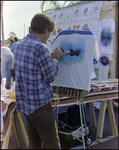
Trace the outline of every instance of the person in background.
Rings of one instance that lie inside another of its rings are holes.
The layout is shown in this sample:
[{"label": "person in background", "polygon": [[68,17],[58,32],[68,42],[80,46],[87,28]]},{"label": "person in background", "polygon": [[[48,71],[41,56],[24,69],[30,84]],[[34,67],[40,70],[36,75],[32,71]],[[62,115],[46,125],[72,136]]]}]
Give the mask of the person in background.
[{"label": "person in background", "polygon": [[[0,71],[0,84],[2,79],[1,74],[1,69]],[[2,55],[1,57],[1,62],[2,60]]]},{"label": "person in background", "polygon": [[18,38],[16,37],[14,37],[14,42],[12,46],[10,48],[12,53],[14,54],[14,50],[16,46],[19,42],[18,43]]},{"label": "person in background", "polygon": [[55,27],[55,23],[53,19],[48,15],[44,13],[38,13],[33,17],[31,21],[30,34],[28,34],[24,40],[18,43],[14,52],[15,66],[15,84],[16,106],[16,112],[23,112],[26,118],[27,123],[27,127],[29,142],[29,149],[42,149],[43,147],[47,149],[60,149],[60,144],[59,140],[57,127],[50,102],[53,100],[53,90],[50,84],[56,77],[58,70],[59,58],[62,56],[62,52],[61,48],[57,48],[54,50],[52,58],[46,45],[46,42],[50,35],[50,33],[54,31]]},{"label": "person in background", "polygon": [[9,41],[10,46],[8,47],[11,48],[14,42],[11,38]]},{"label": "person in background", "polygon": [[11,79],[11,71],[13,59],[13,55],[10,49],[11,48],[9,48],[5,46],[1,46],[1,54],[2,58],[1,65],[1,73],[2,79],[5,78],[6,78],[6,84],[5,85],[6,89],[10,89]]},{"label": "person in background", "polygon": [[[1,137],[0,141],[3,141],[4,138],[3,133],[4,124],[3,120],[2,111],[2,100],[1,102]],[[1,57],[1,62],[2,60],[2,55]],[[1,69],[0,72],[1,73]],[[1,74],[0,75],[1,78]],[[0,82],[1,82],[1,81],[0,80]]]}]

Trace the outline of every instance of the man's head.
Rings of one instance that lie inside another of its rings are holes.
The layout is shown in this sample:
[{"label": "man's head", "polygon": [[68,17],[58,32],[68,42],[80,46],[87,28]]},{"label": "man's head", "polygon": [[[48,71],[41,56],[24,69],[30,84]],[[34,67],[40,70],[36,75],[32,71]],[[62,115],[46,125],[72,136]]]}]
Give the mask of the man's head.
[{"label": "man's head", "polygon": [[18,40],[18,38],[16,37],[14,37],[14,42],[17,42]]},{"label": "man's head", "polygon": [[33,32],[42,34],[45,33],[46,28],[49,32],[53,32],[55,28],[55,23],[53,19],[48,15],[44,13],[38,13],[32,18],[31,22],[30,33],[34,33]]},{"label": "man's head", "polygon": [[11,38],[9,41],[10,46],[11,44],[12,46],[14,42]]}]

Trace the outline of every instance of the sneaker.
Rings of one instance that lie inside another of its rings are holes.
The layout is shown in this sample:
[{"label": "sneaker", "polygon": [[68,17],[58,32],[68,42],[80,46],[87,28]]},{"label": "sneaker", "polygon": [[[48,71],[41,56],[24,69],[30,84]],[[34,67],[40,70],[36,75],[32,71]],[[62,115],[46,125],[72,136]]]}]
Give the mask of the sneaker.
[{"label": "sneaker", "polygon": [[95,111],[99,111],[100,110],[96,107],[94,107]]}]

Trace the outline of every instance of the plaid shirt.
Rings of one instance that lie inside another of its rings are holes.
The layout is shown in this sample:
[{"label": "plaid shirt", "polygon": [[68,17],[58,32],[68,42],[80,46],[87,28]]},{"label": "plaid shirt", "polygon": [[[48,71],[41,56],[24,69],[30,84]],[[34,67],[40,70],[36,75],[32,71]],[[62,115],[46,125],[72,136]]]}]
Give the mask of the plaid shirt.
[{"label": "plaid shirt", "polygon": [[57,59],[53,59],[51,58],[48,50],[45,44],[41,43],[40,39],[35,36],[36,35],[28,34],[26,38],[22,41],[17,44],[14,54],[15,68],[15,84],[16,104],[16,111],[19,112],[23,112],[28,115],[32,113],[40,107],[52,101],[53,99],[53,91],[51,86],[50,85],[51,82],[53,82],[57,74],[58,68],[58,61]]}]

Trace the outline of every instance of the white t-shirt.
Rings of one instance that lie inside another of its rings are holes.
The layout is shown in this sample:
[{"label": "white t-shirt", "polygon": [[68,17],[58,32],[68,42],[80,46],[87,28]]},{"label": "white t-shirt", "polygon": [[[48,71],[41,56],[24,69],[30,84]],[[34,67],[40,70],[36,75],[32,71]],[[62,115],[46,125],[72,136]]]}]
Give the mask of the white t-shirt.
[{"label": "white t-shirt", "polygon": [[3,46],[1,48],[1,54],[2,58],[6,57],[4,58],[8,57],[7,58],[13,57],[12,58],[14,57],[12,52],[11,51],[9,47]]},{"label": "white t-shirt", "polygon": [[113,59],[112,54],[106,54],[102,53],[100,54],[99,65],[99,72],[98,77],[101,79],[107,79],[108,77],[109,65],[110,61],[114,60]]},{"label": "white t-shirt", "polygon": [[80,89],[89,91],[90,89],[90,82],[91,74],[92,70],[93,58],[98,59],[99,59],[100,54],[99,51],[97,44],[97,40],[96,39],[93,35],[91,31],[81,31],[69,30],[65,30],[61,32],[60,32],[53,42],[52,48],[54,49],[57,47],[61,47],[63,52],[63,54],[61,58],[59,60],[59,68],[57,76],[53,83],[50,85],[55,86],[67,87],[71,88]]},{"label": "white t-shirt", "polygon": [[115,30],[115,23],[113,19],[111,18],[108,19],[106,18],[102,20],[101,29],[100,40],[100,44],[99,49],[100,53],[113,54],[113,34]]}]

